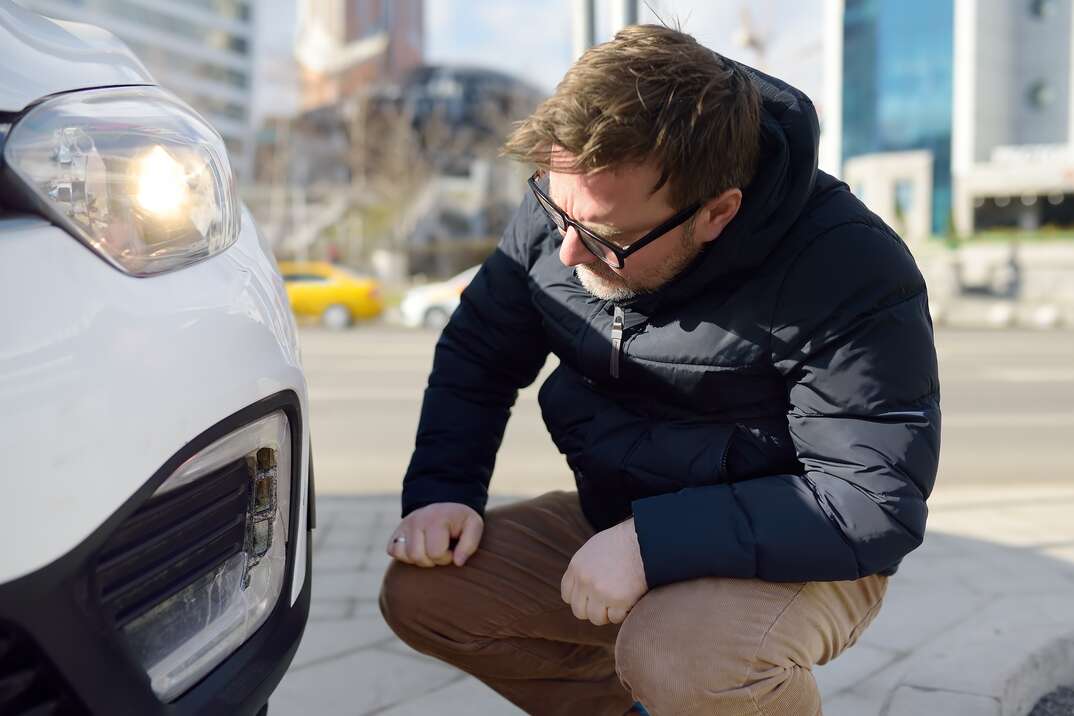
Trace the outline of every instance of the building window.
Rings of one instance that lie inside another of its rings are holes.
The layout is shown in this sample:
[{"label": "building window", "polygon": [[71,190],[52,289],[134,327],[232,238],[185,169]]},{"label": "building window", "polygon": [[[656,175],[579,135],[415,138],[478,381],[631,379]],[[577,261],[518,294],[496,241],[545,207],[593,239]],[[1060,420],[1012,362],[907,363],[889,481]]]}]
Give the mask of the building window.
[{"label": "building window", "polygon": [[894,191],[894,208],[896,215],[899,219],[904,221],[913,209],[914,201],[914,183],[909,180],[903,179],[895,182]]},{"label": "building window", "polygon": [[1056,10],[1056,0],[1030,0],[1030,12],[1033,17],[1040,19],[1048,19],[1054,17]]},{"label": "building window", "polygon": [[1049,83],[1043,80],[1038,80],[1030,85],[1027,95],[1027,99],[1029,104],[1033,109],[1040,110],[1046,109],[1054,103],[1055,99],[1055,91]]},{"label": "building window", "polygon": [[171,51],[158,45],[150,45],[128,38],[126,42],[139,58],[153,71],[160,68],[226,84],[239,89],[247,89],[249,85],[248,73],[240,71]]}]

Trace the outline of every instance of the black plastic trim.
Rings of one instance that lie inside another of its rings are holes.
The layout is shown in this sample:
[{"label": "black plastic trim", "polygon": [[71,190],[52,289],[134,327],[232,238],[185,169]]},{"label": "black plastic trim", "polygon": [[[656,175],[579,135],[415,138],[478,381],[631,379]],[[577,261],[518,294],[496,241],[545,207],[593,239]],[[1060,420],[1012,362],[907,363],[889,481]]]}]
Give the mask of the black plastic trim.
[{"label": "black plastic trim", "polygon": [[92,580],[98,557],[114,531],[126,521],[182,463],[225,435],[279,409],[287,415],[291,428],[292,472],[290,504],[300,505],[303,445],[303,428],[299,397],[289,389],[261,400],[222,420],[186,444],[81,544],[49,565],[19,579],[0,585],[0,619],[18,624],[46,655],[78,696],[94,714],[136,714],[140,716],[233,715],[255,715],[282,678],[296,650],[308,617],[312,576],[312,538],[307,532],[305,581],[299,598],[292,606],[291,598],[300,510],[291,509],[287,550],[287,569],[280,598],[264,625],[240,648],[176,701],[165,705],[154,694],[144,669],[139,665],[99,600]]},{"label": "black plastic trim", "polygon": [[310,531],[316,528],[316,495],[314,481],[314,465],[312,449],[312,445],[310,443],[308,469],[308,503],[307,526]]}]

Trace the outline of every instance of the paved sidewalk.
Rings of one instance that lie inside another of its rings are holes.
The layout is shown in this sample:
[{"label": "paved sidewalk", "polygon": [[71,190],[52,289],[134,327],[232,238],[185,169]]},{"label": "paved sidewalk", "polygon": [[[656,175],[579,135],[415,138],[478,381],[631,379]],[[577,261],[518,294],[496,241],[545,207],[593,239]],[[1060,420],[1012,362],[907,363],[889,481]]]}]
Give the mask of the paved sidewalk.
[{"label": "paved sidewalk", "polygon": [[[985,487],[942,490],[933,496],[926,544],[906,559],[890,586],[884,610],[855,648],[816,672],[824,697],[825,716],[1023,716],[1043,694],[1060,685],[1074,685],[1074,485],[1031,488]],[[505,716],[521,712],[473,678],[410,650],[393,636],[380,617],[376,601],[381,576],[388,562],[383,546],[398,517],[397,497],[319,497],[315,544],[313,607],[306,635],[292,666],[271,701],[271,716],[415,716],[422,714]]]}]

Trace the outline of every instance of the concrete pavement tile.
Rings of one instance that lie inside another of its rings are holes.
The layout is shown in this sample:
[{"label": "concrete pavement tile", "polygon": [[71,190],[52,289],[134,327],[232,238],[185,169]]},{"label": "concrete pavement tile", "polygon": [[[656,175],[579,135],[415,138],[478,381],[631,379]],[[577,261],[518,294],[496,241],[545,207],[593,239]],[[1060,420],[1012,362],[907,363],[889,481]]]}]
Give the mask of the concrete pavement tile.
[{"label": "concrete pavement tile", "polygon": [[812,669],[822,695],[826,699],[859,684],[862,680],[878,671],[899,658],[896,653],[870,645],[859,643],[834,660],[823,666],[818,666]]},{"label": "concrete pavement tile", "polygon": [[992,544],[999,544],[1012,547],[1032,546],[1050,538],[1053,533],[1023,518],[1013,517],[997,510],[983,514],[979,511],[952,512],[929,515],[929,529],[963,538],[980,540]]},{"label": "concrete pavement tile", "polygon": [[362,496],[351,496],[324,494],[319,494],[317,500],[318,515],[322,512],[331,516],[341,516],[378,513],[400,509],[399,493],[393,494]]},{"label": "concrete pavement tile", "polygon": [[394,641],[385,643],[380,648],[384,650],[415,658],[425,659],[439,663],[443,663],[435,659],[414,650],[402,640],[397,639]]},{"label": "concrete pavement tile", "polygon": [[1074,503],[1074,486],[1059,483],[1026,485],[1022,484],[959,484],[940,481],[929,499],[930,512],[966,509],[970,507],[1008,509],[1014,504],[1037,505],[1047,505],[1065,502]]},{"label": "concrete pavement tile", "polygon": [[1074,509],[1074,501],[1068,500],[1055,501],[1031,506],[1010,508],[1009,515],[1022,520],[1044,534],[1064,535],[1068,538],[1074,538],[1074,523],[1069,518]]},{"label": "concrete pavement tile", "polygon": [[965,555],[960,555],[948,552],[938,555],[934,553],[924,554],[921,548],[906,557],[900,565],[898,572],[892,579],[905,586],[909,582],[923,582],[929,585],[935,584],[937,575],[945,571],[951,560],[956,559],[963,559]]},{"label": "concrete pavement tile", "polygon": [[388,639],[394,639],[394,635],[379,614],[372,616],[357,616],[344,620],[329,622],[312,621],[307,625],[302,641],[290,668],[294,671],[382,642]]},{"label": "concrete pavement tile", "polygon": [[477,713],[483,716],[515,716],[525,713],[484,684],[472,677],[467,676],[457,681],[417,699],[381,712],[378,716],[423,716],[433,713],[443,716],[472,716]]},{"label": "concrete pavement tile", "polygon": [[[904,657],[891,663],[886,667],[864,678],[857,683],[824,700],[824,716],[879,716],[883,714],[893,691],[899,684],[911,665],[910,659]],[[859,643],[855,648],[861,648],[864,644]]]},{"label": "concrete pavement tile", "polygon": [[312,532],[313,541],[312,539],[313,548],[315,552],[323,545],[327,538],[327,529],[320,526]]},{"label": "concrete pavement tile", "polygon": [[458,678],[458,671],[432,662],[425,663],[379,650],[363,650],[304,669],[288,671],[270,701],[270,713],[274,716],[361,716],[420,697],[426,693],[440,688]]},{"label": "concrete pavement tile", "polygon": [[367,541],[376,536],[378,540],[381,534],[387,535],[389,530],[398,523],[398,517],[379,512],[372,514],[360,514],[337,518],[336,522],[332,527],[331,536],[337,540],[350,538],[352,540]]},{"label": "concrete pavement tile", "polygon": [[929,649],[916,656],[914,666],[902,680],[905,685],[929,689],[943,689],[992,697],[1002,704],[1004,716],[1026,713],[1041,696],[1067,682],[1074,671],[1074,628],[1069,617],[1070,593],[1061,595],[1038,595],[1030,597],[1010,597],[1000,600],[977,614],[975,618],[947,636],[943,642],[931,645]]},{"label": "concrete pavement tile", "polygon": [[311,597],[310,622],[321,621],[336,621],[348,619],[356,615],[357,607],[357,599],[352,597],[334,598],[321,598],[315,594]]},{"label": "concrete pavement tile", "polygon": [[393,560],[382,548],[375,548],[366,552],[363,556],[361,566],[362,570],[384,573]]},{"label": "concrete pavement tile", "polygon": [[384,573],[380,572],[362,570],[358,571],[325,572],[317,575],[313,585],[313,598],[335,599],[352,598],[367,600],[375,600],[379,594]]},{"label": "concrete pavement tile", "polygon": [[1056,623],[1042,624],[1035,614],[1017,613],[1027,607],[1017,605],[1013,599],[1006,604],[982,612],[973,621],[915,659],[915,664],[903,680],[906,685],[924,688],[944,689],[993,697],[1002,700],[1005,707],[1015,704],[1025,705],[1027,711],[1038,698],[1057,686],[1067,682],[1074,671],[1074,630],[1067,621],[1063,631]]},{"label": "concrete pavement tile", "polygon": [[845,692],[832,698],[824,698],[822,705],[824,716],[879,716],[883,713],[882,709],[886,694],[870,695],[866,696],[856,693]]},{"label": "concrete pavement tile", "polygon": [[860,643],[898,652],[907,652],[933,639],[962,622],[972,618],[975,611],[989,602],[990,598],[979,595],[964,586],[949,583],[949,578],[940,572],[930,588],[923,589],[920,582],[900,582],[898,573],[890,580],[887,594],[879,615],[861,637]]},{"label": "concrete pavement tile", "polygon": [[[948,534],[935,529],[930,522],[923,544],[904,559],[904,563],[908,563],[922,557],[933,558],[957,557],[968,553],[965,540],[955,535]],[[900,564],[900,574],[902,569]]]},{"label": "concrete pavement tile", "polygon": [[367,600],[359,599],[356,606],[355,615],[357,617],[368,616],[377,616],[378,618],[382,618],[378,601],[371,599]]},{"label": "concrete pavement tile", "polygon": [[1039,554],[1048,558],[1070,565],[1070,569],[1074,569],[1074,543],[1068,543],[1062,542],[1057,544],[1044,546],[1038,549]]},{"label": "concrete pavement tile", "polygon": [[931,691],[902,686],[897,689],[886,716],[1001,716],[1002,712],[998,700],[988,697],[944,691]]},{"label": "concrete pavement tile", "polygon": [[945,567],[948,581],[957,583],[979,594],[985,595],[1069,593],[1074,591],[1074,568],[1068,563],[1054,560],[1034,549],[1021,548],[1017,549],[994,547],[989,550],[982,550],[971,559],[953,561]]},{"label": "concrete pavement tile", "polygon": [[825,700],[822,705],[824,716],[879,716],[880,711],[867,705],[863,708],[859,701],[853,698],[843,697],[839,697],[831,700]]},{"label": "concrete pavement tile", "polygon": [[[973,617],[946,633],[941,633],[909,655],[893,662],[848,688],[833,694],[826,691],[825,712],[826,716],[879,716],[896,688],[901,684],[926,687],[928,691],[957,691],[988,690],[988,683],[1003,683],[1005,679],[988,673],[996,664],[988,655],[994,645],[1001,661],[1005,654],[1034,639],[1034,629],[1052,634],[1054,647],[1055,624],[1070,624],[1068,600],[1062,596],[1038,596],[1012,597],[982,610],[966,609]],[[1074,657],[1054,648],[1035,659],[1030,659],[1023,678],[1013,680],[1013,688],[995,690],[1003,695],[1004,703],[1027,703],[1030,707],[1035,699],[1058,684],[1074,670]],[[902,713],[947,715],[942,704],[915,712],[911,709]],[[867,645],[867,640],[874,637],[875,622],[848,656]],[[996,623],[1011,635],[1011,643],[1005,643],[995,635]],[[1025,712],[1003,711],[1004,715]],[[965,634],[976,634],[976,640]]]},{"label": "concrete pavement tile", "polygon": [[313,568],[315,575],[320,572],[344,571],[348,570],[355,571],[359,569],[366,560],[366,551],[357,548],[333,547],[327,545],[318,549],[314,554]]},{"label": "concrete pavement tile", "polygon": [[386,545],[391,534],[391,529],[386,525],[368,524],[370,525],[353,525],[346,529],[334,527],[326,534],[324,543],[326,547],[334,548],[366,550],[375,547],[383,550]]}]

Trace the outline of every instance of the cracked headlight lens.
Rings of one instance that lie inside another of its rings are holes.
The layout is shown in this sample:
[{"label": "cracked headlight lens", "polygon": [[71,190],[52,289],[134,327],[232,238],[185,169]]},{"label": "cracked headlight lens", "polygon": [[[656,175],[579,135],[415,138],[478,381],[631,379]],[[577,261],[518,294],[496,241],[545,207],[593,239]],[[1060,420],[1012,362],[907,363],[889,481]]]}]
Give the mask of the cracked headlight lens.
[{"label": "cracked headlight lens", "polygon": [[56,96],[31,108],[12,127],[3,149],[4,164],[27,203],[75,236],[107,261],[130,275],[147,276],[177,270],[221,252],[236,241],[240,225],[239,201],[226,150],[220,135],[187,105],[158,87],[131,87],[84,91]]}]

